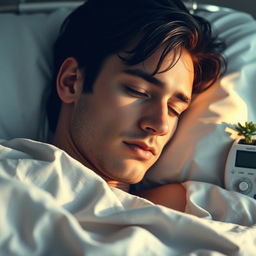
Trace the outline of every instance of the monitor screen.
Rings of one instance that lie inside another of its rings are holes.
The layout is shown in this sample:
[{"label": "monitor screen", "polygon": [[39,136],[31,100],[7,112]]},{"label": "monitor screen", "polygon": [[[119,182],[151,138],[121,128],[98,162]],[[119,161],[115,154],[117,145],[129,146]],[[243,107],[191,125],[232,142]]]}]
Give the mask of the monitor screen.
[{"label": "monitor screen", "polygon": [[247,151],[237,150],[236,154],[236,158],[235,165],[237,167],[247,168],[256,169],[256,152]]}]

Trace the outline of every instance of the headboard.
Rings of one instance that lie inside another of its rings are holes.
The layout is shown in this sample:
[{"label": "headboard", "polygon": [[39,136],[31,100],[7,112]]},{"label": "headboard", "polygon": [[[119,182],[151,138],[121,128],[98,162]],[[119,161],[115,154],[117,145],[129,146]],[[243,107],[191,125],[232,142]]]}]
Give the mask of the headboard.
[{"label": "headboard", "polygon": [[[59,8],[74,8],[82,4],[84,1],[79,0],[67,1],[64,0],[60,1],[46,1],[40,0],[42,1],[30,0],[29,2],[20,0],[21,1],[14,1],[10,0],[5,2],[0,2],[0,13],[6,12],[11,13],[9,12],[16,13],[20,13],[18,14],[25,13],[46,12],[50,12]],[[225,11],[229,11],[232,9],[214,5],[199,3],[195,0],[183,0],[187,8],[193,12],[197,10],[202,10],[212,12],[216,12],[220,10]]]}]

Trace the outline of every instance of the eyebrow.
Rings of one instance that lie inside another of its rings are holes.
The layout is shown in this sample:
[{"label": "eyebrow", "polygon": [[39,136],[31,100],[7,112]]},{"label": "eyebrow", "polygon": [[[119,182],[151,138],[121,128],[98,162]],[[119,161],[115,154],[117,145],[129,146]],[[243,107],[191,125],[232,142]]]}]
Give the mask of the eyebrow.
[{"label": "eyebrow", "polygon": [[[125,69],[123,72],[127,74],[134,75],[132,76],[137,76],[150,83],[161,87],[164,87],[165,84],[160,80],[145,72],[141,70],[137,69]],[[181,92],[178,92],[173,96],[178,99],[184,103],[189,104],[191,100],[188,96]]]},{"label": "eyebrow", "polygon": [[137,76],[145,80],[150,83],[163,87],[164,85],[164,83],[158,79],[147,73],[141,70],[137,69],[127,69],[123,71],[125,72],[123,73],[126,73],[132,75]]}]

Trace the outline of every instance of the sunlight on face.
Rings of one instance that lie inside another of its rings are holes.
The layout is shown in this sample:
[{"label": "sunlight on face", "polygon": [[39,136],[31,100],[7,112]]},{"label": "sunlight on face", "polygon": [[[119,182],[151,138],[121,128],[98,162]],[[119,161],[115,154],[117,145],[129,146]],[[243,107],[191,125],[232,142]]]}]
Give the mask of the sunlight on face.
[{"label": "sunlight on face", "polygon": [[[157,64],[161,52],[157,52],[144,62],[134,66],[127,66],[116,56],[109,57],[104,64],[93,86],[93,94],[82,93],[75,104],[70,125],[70,136],[79,154],[78,159],[83,158],[95,172],[107,180],[115,180],[130,183],[136,183],[140,181],[146,172],[158,159],[164,147],[175,131],[179,115],[188,107],[191,97],[194,74],[192,59],[187,52],[183,51],[181,57],[173,68],[165,72],[151,76]],[[166,69],[173,56],[171,52],[163,62],[161,69]]]}]

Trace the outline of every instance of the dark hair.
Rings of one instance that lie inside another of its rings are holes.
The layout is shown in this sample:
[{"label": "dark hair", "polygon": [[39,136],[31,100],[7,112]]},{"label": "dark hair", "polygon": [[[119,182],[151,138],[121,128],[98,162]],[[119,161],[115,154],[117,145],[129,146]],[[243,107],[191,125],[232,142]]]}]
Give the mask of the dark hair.
[{"label": "dark hair", "polygon": [[[223,44],[212,37],[211,26],[207,21],[200,17],[190,14],[184,5],[180,0],[89,0],[72,12],[66,19],[62,25],[59,36],[56,41],[54,48],[54,83],[47,108],[50,128],[53,132],[56,128],[61,103],[56,91],[55,79],[61,65],[67,57],[73,57],[78,61],[79,67],[85,71],[84,84],[84,92],[90,93],[93,89],[93,85],[104,61],[107,57],[113,54],[117,54],[127,65],[135,65],[145,60],[161,47],[163,47],[162,55],[160,59],[154,74],[158,72],[162,62],[167,54],[173,50],[176,56],[180,54],[180,50],[185,48],[191,55],[194,63],[195,77],[193,87],[193,92],[197,93],[206,89],[218,79],[225,64],[223,58],[220,54]],[[121,56],[121,53],[136,40],[134,48],[129,51],[127,57]],[[175,65],[174,60],[170,65],[168,69]]]}]

